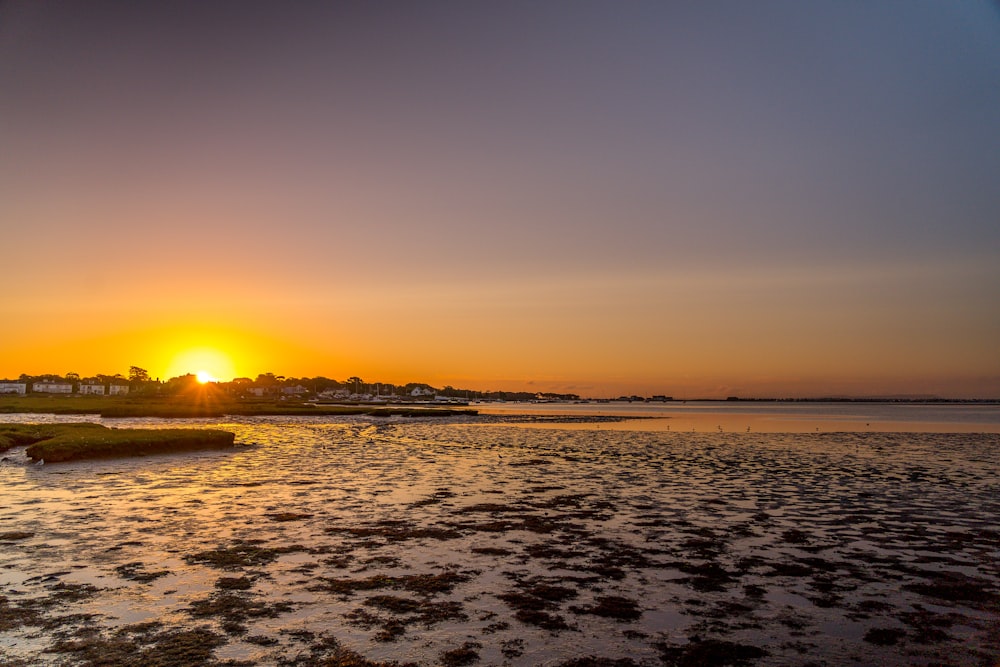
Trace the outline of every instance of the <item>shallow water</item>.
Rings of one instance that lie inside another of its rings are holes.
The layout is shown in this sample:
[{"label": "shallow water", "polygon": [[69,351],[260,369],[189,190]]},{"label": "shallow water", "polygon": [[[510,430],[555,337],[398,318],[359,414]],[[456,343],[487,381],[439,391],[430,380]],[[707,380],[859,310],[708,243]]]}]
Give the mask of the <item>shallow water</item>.
[{"label": "shallow water", "polygon": [[0,471],[0,664],[88,664],[87,641],[106,652],[118,644],[165,652],[165,632],[203,628],[217,638],[214,659],[276,664],[320,660],[331,652],[331,638],[368,659],[433,664],[478,656],[478,664],[555,664],[590,655],[656,665],[717,651],[747,650],[748,664],[991,664],[1000,659],[1000,531],[1000,436],[995,434],[679,432],[568,428],[503,417],[442,420],[270,418],[232,420],[105,420],[110,425],[153,427],[196,424],[233,430],[244,447],[231,451],[35,466],[11,449]]}]

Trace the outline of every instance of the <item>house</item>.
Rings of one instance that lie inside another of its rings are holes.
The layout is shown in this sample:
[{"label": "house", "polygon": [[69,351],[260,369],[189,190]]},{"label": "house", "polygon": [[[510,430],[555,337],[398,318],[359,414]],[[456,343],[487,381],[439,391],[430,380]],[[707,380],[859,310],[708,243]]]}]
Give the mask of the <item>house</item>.
[{"label": "house", "polygon": [[418,386],[413,389],[410,394],[413,397],[435,396],[436,391],[429,387],[420,387]]},{"label": "house", "polygon": [[22,395],[26,394],[26,383],[6,382],[0,382],[0,394],[15,394]]},{"label": "house", "polygon": [[32,391],[38,393],[63,394],[71,394],[73,391],[73,385],[70,383],[63,383],[48,381],[41,382],[36,382],[32,384]]},{"label": "house", "polygon": [[281,389],[281,393],[287,395],[301,396],[309,393],[309,390],[301,385],[297,385],[293,387],[284,387]]},{"label": "house", "polygon": [[109,387],[109,392],[111,396],[120,395],[125,395],[129,393],[129,386],[121,384],[111,384]]},{"label": "house", "polygon": [[105,387],[103,384],[85,383],[80,383],[78,393],[82,395],[105,395]]}]

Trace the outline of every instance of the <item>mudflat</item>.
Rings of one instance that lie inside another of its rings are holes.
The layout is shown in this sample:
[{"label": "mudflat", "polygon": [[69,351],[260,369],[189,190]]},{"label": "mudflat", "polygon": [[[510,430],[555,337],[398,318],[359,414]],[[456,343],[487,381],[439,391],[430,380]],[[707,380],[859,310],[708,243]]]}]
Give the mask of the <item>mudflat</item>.
[{"label": "mudflat", "polygon": [[283,664],[818,665],[992,664],[1000,658],[1000,536],[994,519],[1000,515],[1000,437],[995,434],[845,433],[691,433],[558,429],[548,419],[540,429],[523,419],[455,417],[445,421],[287,417],[188,422],[131,420],[131,426],[182,425],[227,430],[248,447],[130,459],[103,459],[34,467],[15,446],[0,471],[0,663],[97,665],[110,656],[121,664]]}]

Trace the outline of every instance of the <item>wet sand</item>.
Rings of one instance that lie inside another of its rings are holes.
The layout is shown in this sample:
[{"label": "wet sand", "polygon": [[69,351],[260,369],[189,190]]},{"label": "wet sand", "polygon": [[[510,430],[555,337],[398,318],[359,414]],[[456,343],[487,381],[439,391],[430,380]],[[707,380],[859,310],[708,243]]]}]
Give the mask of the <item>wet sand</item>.
[{"label": "wet sand", "polygon": [[[243,450],[39,466],[27,465],[13,449],[0,466],[0,665],[99,664],[110,655],[120,664],[414,664],[689,665],[698,664],[829,665],[994,664],[1000,657],[1000,436],[966,434],[655,432],[581,430],[488,417],[431,423],[402,420],[267,418],[197,422],[235,432]],[[123,426],[191,425],[191,421],[123,420]]]}]

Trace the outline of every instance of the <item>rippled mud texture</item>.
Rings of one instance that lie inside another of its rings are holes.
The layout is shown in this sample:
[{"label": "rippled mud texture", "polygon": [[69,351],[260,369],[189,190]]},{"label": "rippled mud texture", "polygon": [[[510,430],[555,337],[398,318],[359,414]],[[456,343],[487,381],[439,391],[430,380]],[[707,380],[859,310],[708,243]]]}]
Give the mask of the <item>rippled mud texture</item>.
[{"label": "rippled mud texture", "polygon": [[381,665],[385,664],[718,665],[982,665],[1000,660],[1000,487],[1000,438],[994,435],[794,435],[564,431],[455,419],[445,422],[247,418],[199,425],[231,431],[252,448],[34,467],[15,444],[0,467],[0,664]]}]

